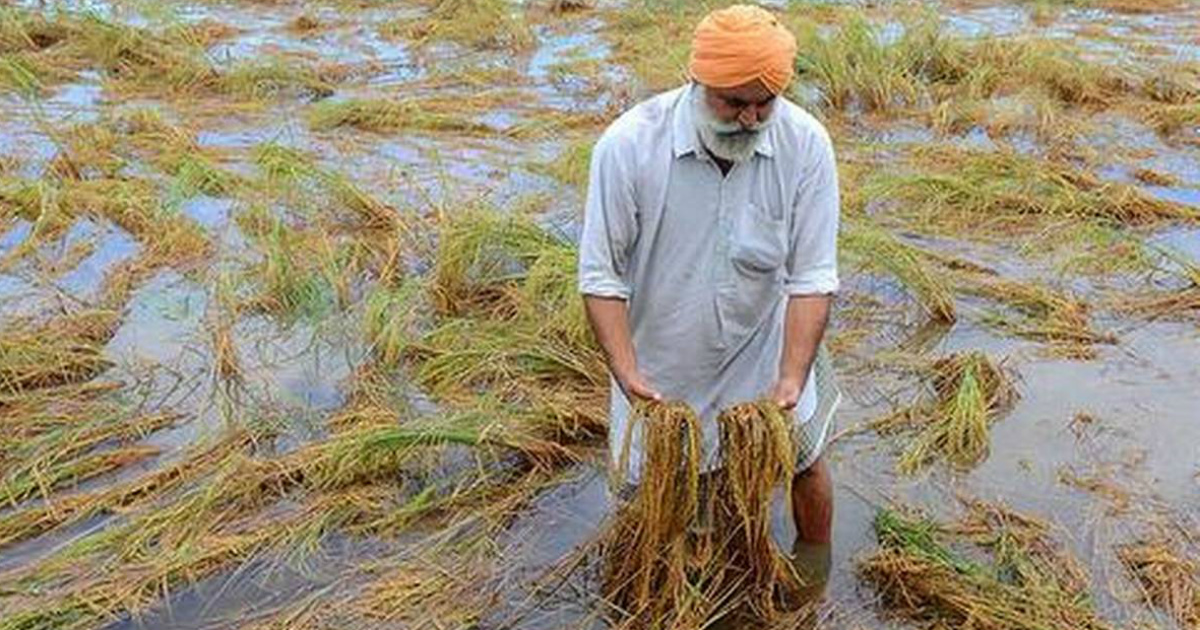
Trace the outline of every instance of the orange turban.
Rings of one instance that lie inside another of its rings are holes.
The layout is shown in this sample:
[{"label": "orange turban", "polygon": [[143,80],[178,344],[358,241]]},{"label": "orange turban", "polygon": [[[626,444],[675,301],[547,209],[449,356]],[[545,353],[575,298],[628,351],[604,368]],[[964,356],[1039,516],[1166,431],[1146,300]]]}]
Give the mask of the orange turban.
[{"label": "orange turban", "polygon": [[708,14],[697,26],[694,32],[689,68],[692,78],[701,83],[715,88],[730,88],[758,79],[775,95],[782,93],[792,77],[796,48],[795,38],[771,13],[759,7],[744,5],[735,5]]}]

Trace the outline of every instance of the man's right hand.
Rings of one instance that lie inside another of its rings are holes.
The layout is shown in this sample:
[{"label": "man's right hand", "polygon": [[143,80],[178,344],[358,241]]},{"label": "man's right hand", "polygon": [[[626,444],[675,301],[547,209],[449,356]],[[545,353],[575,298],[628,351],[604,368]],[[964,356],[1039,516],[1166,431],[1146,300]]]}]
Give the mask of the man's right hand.
[{"label": "man's right hand", "polygon": [[641,373],[635,369],[613,374],[627,398],[632,402],[635,398],[659,402],[663,401],[660,393],[652,387]]}]

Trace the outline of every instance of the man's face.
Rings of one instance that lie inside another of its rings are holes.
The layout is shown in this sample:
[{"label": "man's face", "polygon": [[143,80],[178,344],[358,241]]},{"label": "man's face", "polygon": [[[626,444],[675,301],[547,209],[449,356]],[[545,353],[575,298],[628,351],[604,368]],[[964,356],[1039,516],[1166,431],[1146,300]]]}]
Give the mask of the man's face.
[{"label": "man's face", "polygon": [[713,88],[701,85],[694,86],[693,97],[697,128],[701,141],[712,154],[721,159],[736,162],[746,161],[752,156],[759,139],[770,119],[776,97],[757,80],[750,83],[732,88]]},{"label": "man's face", "polygon": [[743,129],[752,130],[769,118],[775,101],[775,96],[760,81],[756,80],[733,88],[705,88],[705,102],[716,119],[727,124],[738,123]]}]

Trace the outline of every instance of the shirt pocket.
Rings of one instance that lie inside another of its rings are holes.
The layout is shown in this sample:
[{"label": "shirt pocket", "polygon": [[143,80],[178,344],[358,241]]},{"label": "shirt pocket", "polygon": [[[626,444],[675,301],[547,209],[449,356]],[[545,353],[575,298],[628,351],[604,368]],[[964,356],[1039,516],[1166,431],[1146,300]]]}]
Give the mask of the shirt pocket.
[{"label": "shirt pocket", "polygon": [[782,270],[786,254],[785,221],[771,217],[765,208],[749,203],[734,220],[734,229],[730,237],[729,264],[733,269],[718,293],[718,310],[723,338],[728,343],[736,343],[754,332],[775,310],[782,295]]},{"label": "shirt pocket", "polygon": [[783,220],[772,217],[766,209],[754,204],[748,204],[742,213],[734,219],[734,230],[731,236],[730,257],[735,269],[745,276],[754,277],[758,274],[777,275],[786,255],[785,224]]}]

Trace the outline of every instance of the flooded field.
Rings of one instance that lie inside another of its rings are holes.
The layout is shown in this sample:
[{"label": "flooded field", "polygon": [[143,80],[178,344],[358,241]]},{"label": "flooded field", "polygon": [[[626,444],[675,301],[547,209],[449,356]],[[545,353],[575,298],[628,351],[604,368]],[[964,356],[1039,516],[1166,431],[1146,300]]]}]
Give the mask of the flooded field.
[{"label": "flooded field", "polygon": [[[575,294],[575,252],[591,145],[608,122],[643,97],[681,84],[692,27],[712,1],[433,0],[9,2],[0,4],[0,630],[67,628],[606,628],[612,612],[597,587],[596,545],[610,511],[603,468],[608,376]],[[837,493],[833,549],[798,555],[829,581],[802,628],[1200,628],[1200,8],[1194,0],[1046,0],[847,3],[803,0],[768,4],[798,37],[800,52],[790,96],[824,121],[837,147],[843,200],[842,279],[830,341],[847,396],[830,450]],[[794,535],[780,508],[773,533],[787,550]]]}]

